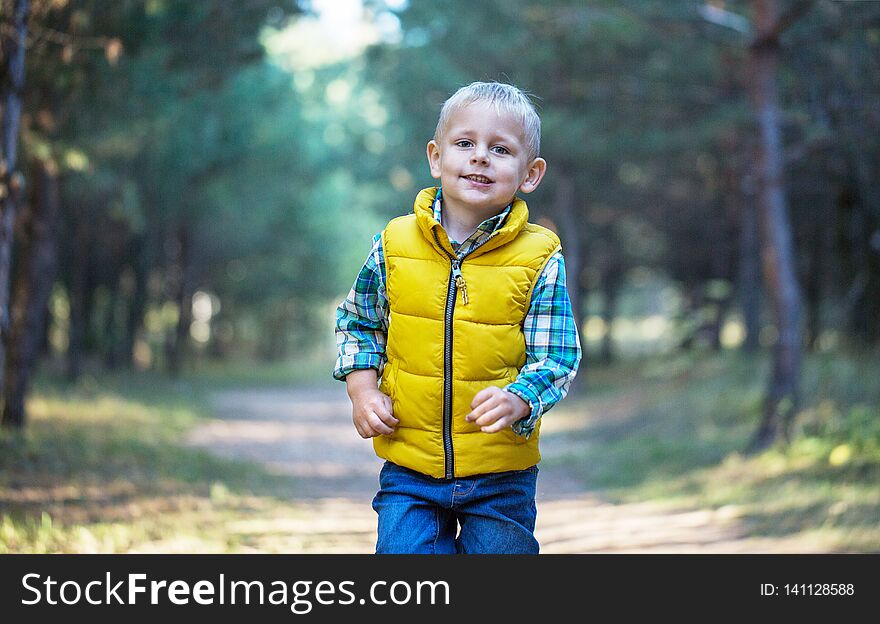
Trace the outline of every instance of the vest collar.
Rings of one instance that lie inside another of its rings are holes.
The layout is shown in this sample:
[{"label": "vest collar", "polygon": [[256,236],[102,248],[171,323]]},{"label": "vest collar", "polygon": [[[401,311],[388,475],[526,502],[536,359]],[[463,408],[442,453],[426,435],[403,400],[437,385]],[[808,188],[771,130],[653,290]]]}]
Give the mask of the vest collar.
[{"label": "vest collar", "polygon": [[[444,255],[456,255],[442,226],[433,216],[433,205],[437,192],[437,187],[429,187],[419,192],[414,203],[414,211],[419,228],[427,240]],[[528,222],[528,210],[526,202],[518,197],[514,199],[513,204],[503,226],[494,232],[485,243],[469,253],[467,257],[475,257],[487,252],[513,240]]]}]

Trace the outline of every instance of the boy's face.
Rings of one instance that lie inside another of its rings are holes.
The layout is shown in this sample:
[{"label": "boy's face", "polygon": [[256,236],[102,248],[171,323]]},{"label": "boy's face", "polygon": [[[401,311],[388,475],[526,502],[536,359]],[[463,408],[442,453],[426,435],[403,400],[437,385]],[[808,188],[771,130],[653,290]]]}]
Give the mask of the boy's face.
[{"label": "boy's face", "polygon": [[441,180],[444,205],[467,211],[485,219],[503,210],[513,199],[517,191],[529,193],[536,189],[546,170],[546,162],[540,158],[529,160],[521,122],[511,114],[497,111],[492,105],[484,102],[475,102],[461,108],[452,114],[443,135],[427,144],[427,154],[432,176]]}]

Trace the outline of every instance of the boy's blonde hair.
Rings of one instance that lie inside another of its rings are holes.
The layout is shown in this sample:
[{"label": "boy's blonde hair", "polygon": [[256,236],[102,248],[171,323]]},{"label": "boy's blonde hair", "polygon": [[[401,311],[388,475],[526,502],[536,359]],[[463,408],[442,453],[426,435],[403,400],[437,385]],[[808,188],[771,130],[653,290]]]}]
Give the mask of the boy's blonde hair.
[{"label": "boy's blonde hair", "polygon": [[451,114],[474,102],[484,102],[494,105],[497,111],[512,114],[520,119],[529,161],[538,157],[540,148],[541,121],[529,96],[514,85],[496,82],[474,82],[459,89],[443,103],[435,131],[434,140],[439,140],[447,128]]}]

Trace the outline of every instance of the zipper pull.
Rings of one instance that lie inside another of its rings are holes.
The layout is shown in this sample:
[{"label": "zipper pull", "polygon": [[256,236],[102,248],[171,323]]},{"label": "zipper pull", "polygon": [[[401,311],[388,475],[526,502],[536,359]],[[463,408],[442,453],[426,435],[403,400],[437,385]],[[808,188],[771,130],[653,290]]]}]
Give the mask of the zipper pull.
[{"label": "zipper pull", "polygon": [[457,259],[452,262],[452,271],[455,281],[457,289],[461,292],[463,304],[467,306],[468,302],[467,286],[460,269],[460,263]]}]

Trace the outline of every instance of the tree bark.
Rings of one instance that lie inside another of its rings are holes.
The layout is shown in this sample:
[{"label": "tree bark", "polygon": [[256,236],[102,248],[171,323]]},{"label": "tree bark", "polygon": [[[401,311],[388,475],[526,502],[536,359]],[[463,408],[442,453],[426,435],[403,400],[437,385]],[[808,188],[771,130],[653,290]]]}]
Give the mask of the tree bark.
[{"label": "tree bark", "polygon": [[557,173],[556,192],[554,203],[554,210],[560,231],[560,238],[564,251],[566,274],[566,286],[572,305],[572,311],[579,330],[581,326],[582,316],[580,306],[581,298],[580,275],[582,269],[581,262],[581,248],[578,223],[576,217],[576,199],[575,186],[571,176],[565,171]]},{"label": "tree bark", "polygon": [[118,274],[115,274],[117,279],[110,283],[103,285],[109,301],[109,309],[103,310],[103,326],[100,330],[101,341],[99,343],[99,348],[103,361],[103,369],[114,370],[120,365],[120,329],[119,308],[125,304],[124,295],[119,283]]},{"label": "tree bark", "polygon": [[178,250],[176,262],[171,265],[176,273],[174,300],[178,307],[178,320],[175,328],[167,343],[167,355],[169,371],[175,376],[179,375],[188,356],[187,348],[190,328],[192,321],[192,297],[193,293],[191,259],[192,253],[192,241],[189,223],[185,220],[178,225],[176,233],[178,244]]},{"label": "tree bark", "polygon": [[713,316],[707,325],[707,329],[710,345],[713,351],[720,352],[723,346],[722,341],[722,333],[724,324],[730,304],[731,300],[729,296],[725,296],[712,299],[713,307]]},{"label": "tree bark", "polygon": [[83,204],[77,204],[72,246],[69,291],[70,307],[69,337],[67,355],[67,378],[73,382],[81,376],[89,316],[89,307],[90,244],[92,238],[88,208]]},{"label": "tree bark", "polygon": [[33,178],[35,186],[30,207],[21,231],[22,235],[14,281],[14,296],[4,389],[4,407],[2,421],[4,426],[22,428],[26,421],[25,401],[46,328],[47,306],[57,270],[57,235],[60,206],[57,167],[52,160],[36,162]]},{"label": "tree bark", "polygon": [[[582,300],[581,276],[583,269],[583,257],[581,239],[581,228],[576,217],[577,211],[575,183],[572,176],[566,170],[559,170],[556,175],[556,193],[554,201],[554,211],[560,231],[560,238],[563,248],[566,276],[566,286],[571,303],[573,316],[581,344],[582,352],[586,350],[580,335],[583,327],[581,310]],[[583,370],[576,376],[569,389],[569,393],[574,393],[579,383],[583,381]]]},{"label": "tree bark", "polygon": [[759,348],[761,305],[761,290],[760,245],[753,171],[749,171],[745,178],[738,196],[740,200],[740,243],[739,248],[740,258],[738,268],[738,298],[743,317],[745,334],[741,349],[747,353],[756,353]]},{"label": "tree bark", "polygon": [[758,451],[787,438],[789,426],[797,409],[799,400],[798,387],[801,359],[801,295],[795,268],[792,235],[783,180],[784,175],[777,95],[777,76],[779,57],[780,18],[776,0],[752,0],[755,38],[750,48],[750,95],[759,132],[757,155],[758,201],[758,221],[762,236],[762,260],[765,285],[771,301],[778,337],[773,353],[772,374],[763,409],[762,420],[748,447],[748,451]]},{"label": "tree bark", "polygon": [[829,229],[823,221],[817,218],[812,229],[804,291],[807,315],[806,330],[806,342],[809,350],[814,351],[818,345],[818,340],[822,329],[821,316],[822,290],[824,271],[824,259],[829,257],[827,253],[825,242],[827,238],[826,233]]},{"label": "tree bark", "polygon": [[148,254],[148,247],[145,242],[147,235],[145,234],[134,238],[133,265],[134,286],[127,312],[127,317],[125,321],[125,330],[122,339],[121,354],[125,357],[124,365],[130,367],[134,365],[134,348],[137,337],[143,327],[147,304],[147,284],[150,264]]},{"label": "tree bark", "polygon": [[854,338],[861,344],[870,345],[880,343],[880,260],[876,240],[876,233],[880,228],[880,221],[876,207],[880,204],[880,195],[872,193],[871,184],[867,175],[857,171],[864,168],[862,162],[855,162],[850,165],[855,172],[849,183],[851,187],[846,194],[846,227],[849,261],[852,266],[853,282],[850,287],[845,308],[849,329]]},{"label": "tree bark", "polygon": [[600,360],[606,365],[612,364],[615,359],[615,350],[612,329],[617,311],[618,296],[620,291],[621,273],[615,265],[608,268],[602,279],[603,303],[602,315],[605,327],[605,331],[602,338]]},{"label": "tree bark", "polygon": [[20,122],[25,73],[25,56],[27,33],[27,19],[30,8],[29,0],[14,0],[12,15],[0,30],[0,55],[2,59],[0,90],[0,157],[0,388],[5,377],[6,352],[9,340],[11,263],[16,209],[24,182],[21,174],[17,172],[17,152],[20,130]]}]

